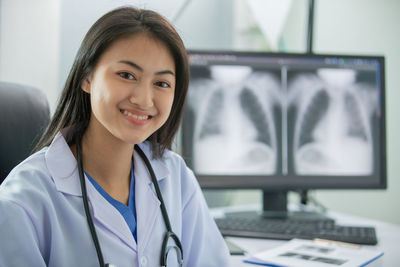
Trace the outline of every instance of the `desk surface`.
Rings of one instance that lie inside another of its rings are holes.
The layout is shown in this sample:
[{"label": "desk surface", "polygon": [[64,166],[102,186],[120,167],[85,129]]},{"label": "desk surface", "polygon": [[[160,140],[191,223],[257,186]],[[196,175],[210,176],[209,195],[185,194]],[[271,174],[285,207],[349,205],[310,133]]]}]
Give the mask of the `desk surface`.
[{"label": "desk surface", "polygon": [[[384,255],[368,265],[368,267],[391,267],[400,266],[400,225],[396,225],[375,220],[367,219],[355,216],[347,215],[341,213],[329,212],[327,215],[335,219],[338,224],[360,226],[375,226],[378,239],[378,245],[372,247],[384,252]],[[273,248],[282,244],[287,241],[275,240],[259,239],[227,237],[228,240],[244,249],[249,253],[252,254],[269,249]],[[235,267],[258,266],[252,264],[244,263],[243,260],[246,256],[232,256],[231,261],[231,266]]]}]

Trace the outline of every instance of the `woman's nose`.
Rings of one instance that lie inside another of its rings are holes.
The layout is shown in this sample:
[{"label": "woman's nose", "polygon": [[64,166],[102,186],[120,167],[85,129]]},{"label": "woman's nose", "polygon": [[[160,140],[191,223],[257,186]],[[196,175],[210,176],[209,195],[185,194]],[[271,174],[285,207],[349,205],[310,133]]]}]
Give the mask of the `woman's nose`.
[{"label": "woman's nose", "polygon": [[154,105],[153,100],[153,95],[152,86],[148,85],[145,85],[135,88],[130,97],[129,100],[131,103],[137,105],[142,108],[149,108],[153,106]]}]

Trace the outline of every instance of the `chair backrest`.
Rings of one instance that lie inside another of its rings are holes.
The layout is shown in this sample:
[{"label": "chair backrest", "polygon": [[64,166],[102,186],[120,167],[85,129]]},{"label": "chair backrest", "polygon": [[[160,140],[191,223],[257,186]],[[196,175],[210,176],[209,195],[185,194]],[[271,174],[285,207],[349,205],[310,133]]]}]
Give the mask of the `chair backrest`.
[{"label": "chair backrest", "polygon": [[0,184],[11,170],[14,167],[28,156],[29,156],[44,130],[48,125],[50,118],[49,105],[46,96],[39,90],[32,87],[9,83],[0,82]]}]

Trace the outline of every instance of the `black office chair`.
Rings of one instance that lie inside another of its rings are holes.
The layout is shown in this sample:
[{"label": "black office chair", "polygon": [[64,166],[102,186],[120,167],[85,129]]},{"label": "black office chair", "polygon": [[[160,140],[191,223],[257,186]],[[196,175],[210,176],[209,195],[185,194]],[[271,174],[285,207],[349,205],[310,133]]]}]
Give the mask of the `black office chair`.
[{"label": "black office chair", "polygon": [[0,82],[0,184],[14,167],[28,156],[29,156],[44,130],[48,125],[50,118],[49,105],[46,96],[39,90],[33,87],[4,82]]}]

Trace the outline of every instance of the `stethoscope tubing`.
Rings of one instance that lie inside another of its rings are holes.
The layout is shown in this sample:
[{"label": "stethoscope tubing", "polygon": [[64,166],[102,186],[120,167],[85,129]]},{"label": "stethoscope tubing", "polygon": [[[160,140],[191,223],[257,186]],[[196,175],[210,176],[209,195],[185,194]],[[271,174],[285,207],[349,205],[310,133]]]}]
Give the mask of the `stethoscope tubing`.
[{"label": "stethoscope tubing", "polygon": [[84,207],[87,220],[88,224],[91,234],[96,250],[96,251],[98,258],[100,267],[106,266],[104,264],[104,259],[102,253],[102,252],[93,221],[89,208],[87,193],[86,184],[83,172],[82,152],[81,149],[81,138],[76,138],[78,139],[76,143],[77,160],[79,175],[82,194]]},{"label": "stethoscope tubing", "polygon": [[138,145],[135,145],[135,149],[141,157],[145,163],[149,172],[158,198],[161,204],[161,210],[162,214],[166,227],[168,231],[165,235],[162,245],[161,257],[160,261],[162,266],[166,266],[167,256],[168,251],[167,250],[167,244],[170,237],[173,238],[174,242],[178,247],[180,251],[180,255],[178,254],[180,261],[179,263],[181,267],[183,263],[183,251],[181,243],[179,239],[173,231],[170,222],[168,214],[163,199],[162,194],[153,169],[147,157]]},{"label": "stethoscope tubing", "polygon": [[[167,210],[163,200],[162,194],[158,184],[156,176],[150,162],[147,157],[139,146],[135,145],[134,149],[135,149],[145,163],[151,177],[156,193],[161,205],[161,210],[162,214],[167,230],[162,245],[161,258],[160,260],[161,266],[166,266],[166,261],[167,257],[166,253],[168,253],[167,248],[168,239],[171,237],[180,250],[180,253],[178,253],[179,260],[181,267],[183,263],[183,252],[181,243],[179,239],[173,231],[170,222]],[[101,248],[93,221],[90,211],[88,201],[86,184],[84,175],[83,170],[83,166],[81,144],[81,138],[76,138],[76,144],[77,160],[79,176],[82,193],[84,207],[87,220],[90,232],[95,246],[98,259],[100,267],[109,266],[104,264],[104,260]]]}]

